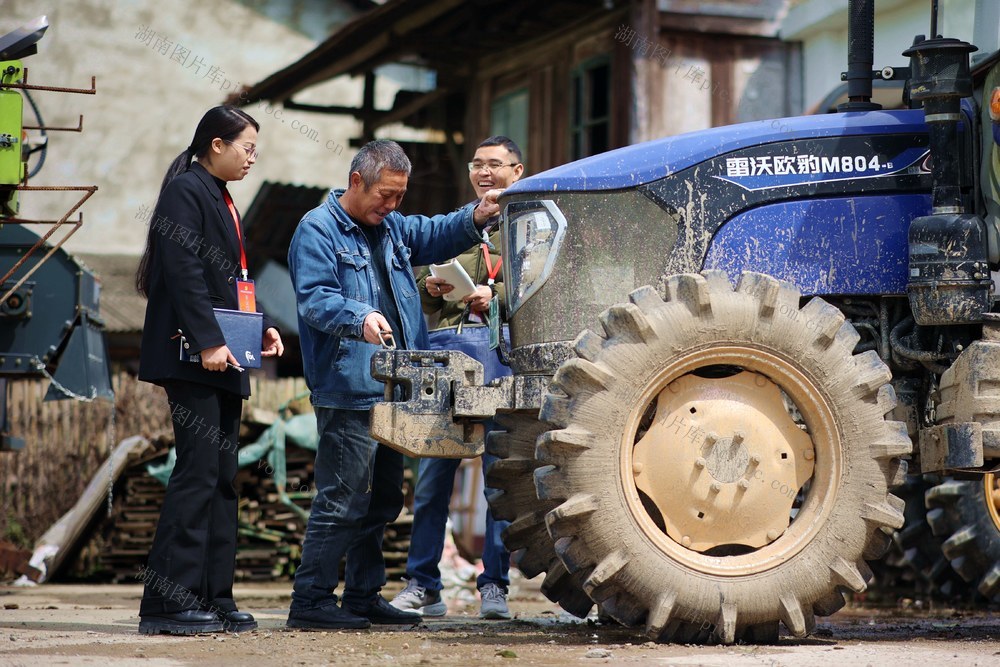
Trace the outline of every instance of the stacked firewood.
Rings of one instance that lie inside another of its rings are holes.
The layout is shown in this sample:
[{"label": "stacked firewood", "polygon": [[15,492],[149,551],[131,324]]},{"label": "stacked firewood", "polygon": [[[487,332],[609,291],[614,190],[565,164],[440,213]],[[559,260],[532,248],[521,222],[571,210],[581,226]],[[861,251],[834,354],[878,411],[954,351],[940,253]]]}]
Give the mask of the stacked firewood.
[{"label": "stacked firewood", "polygon": [[[243,468],[238,472],[235,483],[240,498],[236,581],[259,581],[290,580],[299,562],[306,524],[302,513],[308,513],[314,491],[313,478],[314,452],[289,443],[286,448],[286,468],[285,503],[273,477],[273,468],[263,459]],[[103,513],[74,562],[66,564],[68,576],[133,583],[146,561],[153,539],[166,488],[146,471],[147,456],[131,465],[116,485],[113,507],[110,517]],[[406,557],[409,546],[412,515],[405,509],[397,521],[387,526],[383,548],[389,578],[398,578],[404,574]],[[164,453],[162,449],[152,455],[162,460]],[[411,478],[407,468],[404,484],[408,486]]]}]

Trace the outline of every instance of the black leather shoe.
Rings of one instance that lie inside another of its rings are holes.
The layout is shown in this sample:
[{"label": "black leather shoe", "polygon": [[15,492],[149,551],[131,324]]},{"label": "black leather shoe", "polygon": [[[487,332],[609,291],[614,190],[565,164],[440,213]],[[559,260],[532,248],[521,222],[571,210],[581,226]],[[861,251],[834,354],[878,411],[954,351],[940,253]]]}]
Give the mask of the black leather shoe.
[{"label": "black leather shoe", "polygon": [[409,624],[413,625],[421,623],[422,615],[417,610],[407,611],[398,609],[389,604],[383,597],[377,596],[372,604],[365,610],[345,606],[349,612],[355,615],[366,618],[373,624]]},{"label": "black leather shoe", "polygon": [[352,614],[333,604],[324,607],[308,610],[290,610],[286,624],[287,627],[307,630],[314,629],[362,629],[370,627],[371,623],[367,619]]},{"label": "black leather shoe", "polygon": [[217,611],[216,615],[219,621],[221,621],[225,632],[234,633],[247,632],[256,629],[258,625],[252,614],[245,612],[241,612],[235,609],[230,611]]},{"label": "black leather shoe", "polygon": [[212,612],[193,609],[172,613],[140,616],[139,633],[152,635],[162,633],[176,635],[188,635],[219,632],[223,630],[223,622]]}]

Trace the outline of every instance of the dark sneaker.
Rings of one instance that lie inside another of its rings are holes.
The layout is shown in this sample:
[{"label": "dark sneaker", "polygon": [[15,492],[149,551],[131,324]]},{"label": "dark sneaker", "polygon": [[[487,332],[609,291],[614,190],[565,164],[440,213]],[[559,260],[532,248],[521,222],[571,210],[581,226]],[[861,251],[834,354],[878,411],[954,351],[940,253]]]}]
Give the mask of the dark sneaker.
[{"label": "dark sneaker", "polygon": [[306,610],[290,610],[286,624],[288,628],[309,629],[362,629],[370,627],[371,623],[365,618],[359,617],[333,604],[321,608]]},{"label": "dark sneaker", "polygon": [[401,610],[391,605],[379,595],[375,599],[374,603],[364,610],[351,607],[346,607],[350,613],[366,618],[373,624],[420,624],[421,616],[418,612],[411,610]]},{"label": "dark sneaker", "polygon": [[447,605],[441,598],[441,591],[431,591],[418,584],[415,579],[408,579],[406,588],[394,597],[390,605],[402,611],[418,611],[422,616],[431,617],[438,617],[445,616],[447,612]]},{"label": "dark sneaker", "polygon": [[213,612],[192,609],[173,613],[166,613],[154,615],[145,615],[140,617],[139,632],[143,634],[153,635],[161,633],[175,635],[188,635],[219,632],[223,630],[223,624]]},{"label": "dark sneaker", "polygon": [[507,593],[501,587],[496,584],[491,583],[486,585],[480,590],[481,602],[481,608],[479,617],[483,619],[502,620],[512,619],[507,603]]}]

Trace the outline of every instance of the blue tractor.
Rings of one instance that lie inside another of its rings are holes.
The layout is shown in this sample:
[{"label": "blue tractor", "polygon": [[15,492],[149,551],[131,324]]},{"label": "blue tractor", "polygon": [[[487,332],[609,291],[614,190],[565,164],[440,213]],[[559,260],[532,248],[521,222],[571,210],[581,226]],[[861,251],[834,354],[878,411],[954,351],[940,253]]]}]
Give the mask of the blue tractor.
[{"label": "blue tractor", "polygon": [[[1000,316],[992,271],[1000,265],[1000,158],[1000,51],[969,67],[971,44],[930,34],[905,51],[911,66],[872,72],[873,0],[851,0],[848,99],[840,113],[743,124],[652,141],[580,160],[520,181],[503,194],[506,281],[513,376],[483,386],[479,364],[455,352],[385,351],[373,358],[373,375],[386,381],[388,401],[372,410],[372,434],[385,443],[414,456],[474,456],[486,448],[501,459],[489,471],[494,516],[513,521],[504,538],[525,576],[544,574],[543,592],[570,612],[584,617],[593,609],[658,641],[765,641],[777,639],[780,623],[795,637],[809,635],[817,617],[838,611],[848,593],[864,591],[872,575],[867,562],[881,557],[904,521],[903,502],[891,492],[911,472],[952,471],[958,476],[927,493],[939,529],[957,531],[944,542],[987,598],[1000,597],[1000,515],[994,473],[1000,461]],[[873,77],[904,79],[908,109],[885,111],[870,102]],[[478,419],[494,417],[506,428],[484,443]]]}]

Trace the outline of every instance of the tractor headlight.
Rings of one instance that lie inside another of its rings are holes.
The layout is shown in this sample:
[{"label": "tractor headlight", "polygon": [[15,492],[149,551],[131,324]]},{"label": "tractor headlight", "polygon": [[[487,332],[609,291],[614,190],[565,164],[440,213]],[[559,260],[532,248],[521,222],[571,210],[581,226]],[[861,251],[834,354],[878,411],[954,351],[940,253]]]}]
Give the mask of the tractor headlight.
[{"label": "tractor headlight", "polygon": [[549,200],[514,202],[507,205],[504,212],[507,250],[505,258],[505,279],[509,316],[513,313],[542,286],[550,274],[559,253],[560,246],[565,235],[567,222],[554,202]]}]

